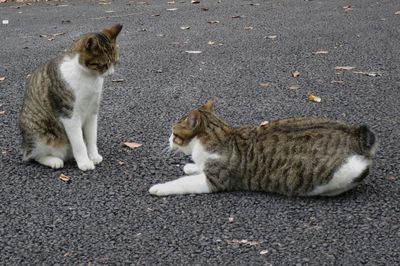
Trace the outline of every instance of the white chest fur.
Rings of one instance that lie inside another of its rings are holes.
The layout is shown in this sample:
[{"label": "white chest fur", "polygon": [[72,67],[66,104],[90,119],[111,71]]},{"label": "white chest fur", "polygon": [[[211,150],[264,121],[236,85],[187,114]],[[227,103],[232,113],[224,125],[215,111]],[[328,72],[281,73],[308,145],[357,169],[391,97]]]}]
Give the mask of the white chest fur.
[{"label": "white chest fur", "polygon": [[80,118],[81,122],[84,123],[91,113],[92,114],[97,113],[98,111],[104,78],[91,72],[80,64],[79,63],[79,55],[77,55],[72,57],[66,56],[60,66],[60,71],[62,76],[73,92],[75,96],[75,99],[73,113],[73,117]]},{"label": "white chest fur", "polygon": [[221,157],[217,154],[213,154],[206,151],[202,144],[197,138],[193,139],[189,145],[193,146],[192,151],[192,159],[197,166],[202,171],[207,160],[217,159]]}]

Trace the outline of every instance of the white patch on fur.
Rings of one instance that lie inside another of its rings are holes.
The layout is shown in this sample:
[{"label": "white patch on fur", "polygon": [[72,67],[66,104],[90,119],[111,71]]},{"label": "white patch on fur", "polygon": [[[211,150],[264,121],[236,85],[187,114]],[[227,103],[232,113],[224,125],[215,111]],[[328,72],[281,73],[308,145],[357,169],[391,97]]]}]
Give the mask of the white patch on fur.
[{"label": "white patch on fur", "polygon": [[197,174],[199,175],[185,176],[172,181],[160,184],[156,184],[149,189],[150,194],[158,196],[163,196],[181,194],[189,194],[210,193],[211,191],[208,186],[206,176],[203,174]]},{"label": "white patch on fur", "polygon": [[205,165],[207,160],[220,158],[219,154],[212,154],[206,151],[202,144],[197,138],[193,138],[187,146],[179,146],[173,143],[173,136],[172,134],[169,140],[171,149],[179,149],[187,154],[191,154],[194,164],[186,164],[183,171],[187,174],[194,174],[189,176],[185,176],[172,181],[152,186],[149,190],[151,194],[159,196],[163,196],[177,194],[206,193],[210,193],[211,191],[208,185],[206,176],[203,171]]},{"label": "white patch on fur", "polygon": [[346,191],[351,189],[357,185],[352,181],[360,176],[363,171],[368,167],[370,163],[364,156],[358,155],[353,155],[348,157],[345,163],[334,173],[333,177],[327,184],[316,187],[313,191],[309,193],[309,196],[319,195],[326,196],[332,196],[340,194]]},{"label": "white patch on fur", "polygon": [[64,79],[75,96],[75,100],[73,110],[73,114],[71,118],[65,118],[61,119],[71,144],[74,157],[77,162],[78,166],[81,170],[90,170],[94,169],[94,163],[98,163],[102,161],[102,157],[97,153],[97,114],[99,107],[104,78],[96,73],[83,66],[79,62],[79,55],[71,57],[66,56],[60,66],[60,71]]},{"label": "white patch on fur", "polygon": [[34,159],[41,164],[49,167],[54,169],[58,169],[63,167],[64,165],[64,161],[61,159],[56,157],[50,156],[44,156]]},{"label": "white patch on fur", "polygon": [[55,148],[46,144],[39,142],[38,142],[35,147],[30,156],[30,157],[26,159],[30,159],[31,158],[37,160],[40,164],[41,162],[39,161],[41,157],[45,157],[49,156],[56,157],[62,160],[66,160],[70,158],[71,156],[71,152],[70,147],[66,145],[65,147],[59,148]]},{"label": "white patch on fur", "polygon": [[200,170],[197,166],[196,164],[189,163],[187,164],[183,167],[183,169],[184,173],[188,175],[195,174],[199,173],[200,171]]}]

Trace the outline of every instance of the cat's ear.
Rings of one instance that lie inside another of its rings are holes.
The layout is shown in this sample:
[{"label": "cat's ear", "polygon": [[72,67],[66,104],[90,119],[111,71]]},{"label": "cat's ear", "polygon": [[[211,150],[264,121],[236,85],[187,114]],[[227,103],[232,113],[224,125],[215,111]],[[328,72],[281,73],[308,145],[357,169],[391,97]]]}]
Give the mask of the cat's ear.
[{"label": "cat's ear", "polygon": [[111,27],[103,29],[103,33],[107,35],[111,40],[115,40],[122,29],[123,26],[121,24],[117,24]]},{"label": "cat's ear", "polygon": [[208,100],[206,104],[202,106],[202,109],[212,112],[214,110],[215,102],[212,100]]},{"label": "cat's ear", "polygon": [[93,37],[88,37],[85,42],[85,48],[87,51],[94,50],[97,46],[97,42],[95,38]]},{"label": "cat's ear", "polygon": [[195,128],[199,125],[200,121],[200,112],[196,110],[193,110],[195,111],[190,112],[187,118],[187,124],[190,128],[194,129]]}]

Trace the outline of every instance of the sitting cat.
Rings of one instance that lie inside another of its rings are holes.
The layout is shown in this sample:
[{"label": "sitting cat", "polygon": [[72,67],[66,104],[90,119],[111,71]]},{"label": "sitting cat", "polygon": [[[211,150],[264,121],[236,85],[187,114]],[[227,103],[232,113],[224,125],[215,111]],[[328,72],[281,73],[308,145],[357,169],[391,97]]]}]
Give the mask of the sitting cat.
[{"label": "sitting cat", "polygon": [[245,126],[237,128],[232,128],[217,116],[213,111],[214,102],[210,101],[200,108],[192,111],[173,126],[172,134],[170,138],[170,147],[181,151],[187,154],[191,154],[194,164],[186,164],[182,170],[188,175],[172,181],[152,186],[149,191],[153,195],[162,196],[175,194],[204,193],[240,190],[272,192],[292,196],[334,196],[354,188],[367,176],[371,165],[375,147],[375,136],[366,126],[354,127],[341,123],[319,118],[292,118],[273,121],[265,125],[259,126]]},{"label": "sitting cat", "polygon": [[73,156],[81,170],[91,170],[102,161],[102,156],[98,154],[97,143],[97,117],[104,78],[108,74],[112,73],[119,56],[116,39],[123,26],[118,24],[100,32],[85,34],[75,41],[69,51],[53,59],[36,69],[27,81],[22,110],[20,114],[20,128],[22,135],[22,142],[23,160],[33,159],[42,164],[55,169],[63,167],[65,160]]}]

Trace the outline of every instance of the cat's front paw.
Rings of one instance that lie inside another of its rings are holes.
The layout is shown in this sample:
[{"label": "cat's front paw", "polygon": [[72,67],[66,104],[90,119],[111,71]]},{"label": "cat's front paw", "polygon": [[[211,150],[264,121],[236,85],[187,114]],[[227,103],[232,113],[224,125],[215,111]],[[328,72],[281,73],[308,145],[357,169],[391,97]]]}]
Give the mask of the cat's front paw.
[{"label": "cat's front paw", "polygon": [[85,161],[77,162],[78,166],[79,169],[83,171],[91,170],[95,169],[95,166],[93,162],[94,161],[89,160]]},{"label": "cat's front paw", "polygon": [[190,163],[186,164],[183,168],[184,173],[188,175],[195,174],[199,172],[200,172],[200,170],[196,164],[195,164]]},{"label": "cat's front paw", "polygon": [[90,155],[89,158],[95,165],[101,163],[103,159],[103,158],[100,154],[96,154],[94,155]]},{"label": "cat's front paw", "polygon": [[168,184],[158,184],[154,185],[149,189],[149,193],[153,195],[160,196],[166,196],[172,194],[171,192],[172,192],[169,187]]}]

